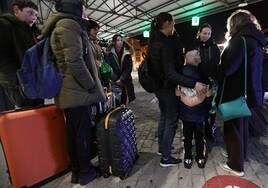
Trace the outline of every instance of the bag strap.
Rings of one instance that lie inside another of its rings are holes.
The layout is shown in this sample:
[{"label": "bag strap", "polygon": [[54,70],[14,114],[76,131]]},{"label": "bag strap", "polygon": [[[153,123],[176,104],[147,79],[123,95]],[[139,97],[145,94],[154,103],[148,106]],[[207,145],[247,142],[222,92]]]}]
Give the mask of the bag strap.
[{"label": "bag strap", "polygon": [[[240,37],[243,39],[244,47],[244,59],[245,65],[244,80],[244,97],[247,98],[247,47],[245,38],[242,36]],[[226,78],[224,78],[223,83],[221,94],[219,104],[221,104],[224,90]]]}]

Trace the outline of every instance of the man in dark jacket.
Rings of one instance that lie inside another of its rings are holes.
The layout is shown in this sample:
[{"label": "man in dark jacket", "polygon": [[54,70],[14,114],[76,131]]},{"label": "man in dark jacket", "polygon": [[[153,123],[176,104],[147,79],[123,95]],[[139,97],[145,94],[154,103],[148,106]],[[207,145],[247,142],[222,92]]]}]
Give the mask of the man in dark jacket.
[{"label": "man in dark jacket", "polygon": [[37,20],[38,8],[36,4],[29,0],[16,0],[13,4],[12,8],[13,10],[13,14],[8,13],[0,16],[0,74],[0,84],[9,98],[12,103],[18,107],[36,106],[43,103],[43,100],[38,99],[34,100],[27,99],[22,96],[18,83],[16,74],[17,70],[21,67],[21,63],[24,56],[26,50],[33,46],[36,42],[36,37],[38,33],[38,29],[35,24],[36,20]]}]

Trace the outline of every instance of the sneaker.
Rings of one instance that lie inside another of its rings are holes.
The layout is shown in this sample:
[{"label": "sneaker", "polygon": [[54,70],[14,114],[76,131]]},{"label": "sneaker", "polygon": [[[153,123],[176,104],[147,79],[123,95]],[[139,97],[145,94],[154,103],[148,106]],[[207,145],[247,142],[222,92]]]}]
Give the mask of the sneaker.
[{"label": "sneaker", "polygon": [[242,172],[236,171],[232,169],[225,163],[219,163],[219,165],[222,169],[231,173],[237,176],[242,177],[244,176],[244,172]]},{"label": "sneaker", "polygon": [[[162,156],[162,151],[158,150],[157,154],[158,156]],[[175,149],[173,145],[171,148],[171,152]]]},{"label": "sneaker", "polygon": [[226,150],[221,150],[221,154],[225,157],[228,158],[228,155]]},{"label": "sneaker", "polygon": [[90,168],[87,172],[84,172],[80,173],[79,180],[78,180],[80,185],[85,185],[96,179],[100,177],[100,173],[94,168]]},{"label": "sneaker", "polygon": [[203,159],[197,159],[196,161],[199,168],[203,168],[201,169],[205,168],[205,160]]},{"label": "sneaker", "polygon": [[71,183],[76,184],[78,183],[79,179],[79,171],[77,170],[72,170],[71,179]]},{"label": "sneaker", "polygon": [[190,159],[184,159],[184,167],[188,169],[191,169],[192,164],[192,160]]},{"label": "sneaker", "polygon": [[160,166],[163,167],[172,167],[177,166],[183,161],[180,159],[175,158],[171,156],[166,160],[165,160],[162,158],[161,157]]}]

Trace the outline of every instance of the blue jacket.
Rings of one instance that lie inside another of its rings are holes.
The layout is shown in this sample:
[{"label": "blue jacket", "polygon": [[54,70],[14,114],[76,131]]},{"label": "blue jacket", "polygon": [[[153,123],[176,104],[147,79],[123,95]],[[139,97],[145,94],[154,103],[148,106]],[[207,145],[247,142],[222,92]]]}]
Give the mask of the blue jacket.
[{"label": "blue jacket", "polygon": [[[206,97],[202,102],[193,106],[190,106],[186,105],[181,99],[179,104],[180,106],[179,116],[182,121],[195,122],[202,122],[206,120],[207,119],[209,110],[210,110],[212,97]],[[182,75],[186,76],[186,77],[194,80],[200,82],[208,84],[202,77],[202,76],[199,71],[198,68],[192,65],[185,65],[182,69]],[[190,97],[189,100],[191,100]]]}]

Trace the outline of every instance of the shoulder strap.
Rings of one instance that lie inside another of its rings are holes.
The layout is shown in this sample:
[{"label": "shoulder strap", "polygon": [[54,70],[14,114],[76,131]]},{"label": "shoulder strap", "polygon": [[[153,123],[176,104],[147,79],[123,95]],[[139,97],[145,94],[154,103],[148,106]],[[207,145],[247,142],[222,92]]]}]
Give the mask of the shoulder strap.
[{"label": "shoulder strap", "polygon": [[242,36],[240,37],[243,39],[244,45],[244,61],[245,63],[244,72],[245,70],[244,75],[244,95],[246,99],[247,97],[247,46],[245,38]]}]

